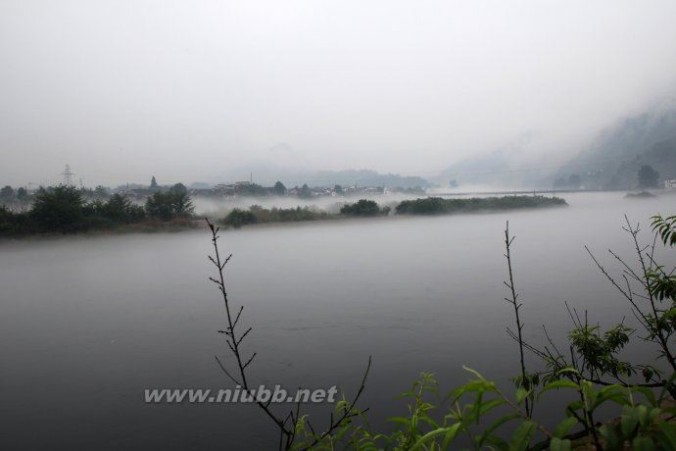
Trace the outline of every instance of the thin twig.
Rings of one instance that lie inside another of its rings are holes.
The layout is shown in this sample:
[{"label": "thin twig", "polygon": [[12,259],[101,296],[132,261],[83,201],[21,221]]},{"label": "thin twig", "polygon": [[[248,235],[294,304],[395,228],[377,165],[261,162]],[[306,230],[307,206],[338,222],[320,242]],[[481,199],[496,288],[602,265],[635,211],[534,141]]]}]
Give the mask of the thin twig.
[{"label": "thin twig", "polygon": [[[524,341],[522,335],[523,324],[522,324],[519,311],[522,305],[518,301],[518,296],[515,289],[511,257],[511,246],[515,238],[509,236],[509,223],[507,220],[505,231],[505,246],[506,252],[505,256],[507,261],[509,282],[505,281],[504,284],[509,288],[511,295],[511,299],[505,298],[506,301],[513,305],[516,324],[517,328],[516,335],[518,339],[519,346],[521,373],[521,386],[529,391],[531,389],[526,368],[524,356]],[[528,395],[524,399],[524,406],[529,420],[532,416],[532,406]]]}]

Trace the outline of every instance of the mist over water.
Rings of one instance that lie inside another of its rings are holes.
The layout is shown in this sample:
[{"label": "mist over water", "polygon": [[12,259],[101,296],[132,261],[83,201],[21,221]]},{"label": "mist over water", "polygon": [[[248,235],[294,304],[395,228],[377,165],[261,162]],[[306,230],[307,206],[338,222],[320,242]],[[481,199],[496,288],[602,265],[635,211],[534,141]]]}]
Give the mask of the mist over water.
[{"label": "mist over water", "polygon": [[[371,406],[371,417],[376,426],[405,408],[393,398],[408,387],[421,371],[435,372],[444,391],[468,379],[461,365],[469,366],[506,385],[518,371],[517,346],[506,336],[505,327],[512,327],[512,309],[505,301],[504,226],[508,219],[514,236],[513,259],[517,290],[523,299],[526,340],[542,344],[544,323],[555,340],[564,338],[571,325],[563,302],[588,311],[590,319],[605,324],[634,320],[628,307],[599,272],[583,248],[587,244],[614,275],[621,273],[605,249],[612,249],[631,260],[633,246],[622,227],[625,215],[643,225],[642,239],[649,243],[649,216],[672,213],[676,197],[665,195],[654,199],[628,200],[620,193],[581,193],[564,195],[571,207],[565,208],[419,218],[400,217],[249,228],[221,232],[221,249],[234,255],[226,271],[228,292],[233,305],[245,305],[243,321],[254,328],[245,349],[259,353],[251,369],[253,384],[324,387],[336,384],[354,394],[369,356],[373,356],[373,368],[361,406]],[[214,354],[232,362],[222,335],[216,331],[224,328],[224,309],[218,292],[207,279],[213,273],[206,256],[212,249],[207,231],[181,233],[40,239],[0,243],[0,318],[2,366],[0,370],[0,415],[4,420],[0,443],[4,449],[50,447],[113,449],[225,447],[235,449],[276,446],[274,425],[252,406],[238,404],[144,404],[144,388],[233,388],[214,360]],[[323,424],[332,406],[322,405],[307,409]],[[638,341],[626,353],[651,357]],[[663,264],[676,265],[673,253],[657,253]]]},{"label": "mist over water", "polygon": [[195,197],[194,202],[196,215],[222,219],[235,208],[247,210],[253,205],[268,209],[276,208],[285,209],[306,208],[317,211],[324,211],[330,214],[338,214],[342,206],[354,203],[361,199],[373,200],[381,207],[390,207],[393,211],[397,204],[404,200],[415,199],[422,196],[400,193],[375,194],[365,193],[359,193],[358,195],[340,196],[324,196],[309,198],[279,196],[253,197],[244,196],[222,197],[217,198]]}]

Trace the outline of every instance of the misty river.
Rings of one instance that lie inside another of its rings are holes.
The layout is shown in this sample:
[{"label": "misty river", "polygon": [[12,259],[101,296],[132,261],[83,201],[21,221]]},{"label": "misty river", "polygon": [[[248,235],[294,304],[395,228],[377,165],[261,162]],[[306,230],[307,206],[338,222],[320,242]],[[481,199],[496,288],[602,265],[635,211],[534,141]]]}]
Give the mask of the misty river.
[{"label": "misty river", "polygon": [[[522,295],[526,340],[543,343],[542,323],[557,341],[572,327],[564,303],[588,311],[590,319],[606,324],[633,319],[629,307],[593,264],[583,247],[587,244],[614,275],[622,273],[606,249],[610,248],[633,262],[632,244],[623,229],[624,215],[641,224],[643,241],[650,242],[649,216],[674,213],[676,196],[665,194],[653,199],[623,199],[624,193],[580,193],[562,195],[571,206],[564,208],[434,217],[399,217],[245,228],[221,232],[221,251],[234,254],[225,271],[230,302],[244,305],[243,324],[254,328],[245,342],[245,350],[259,353],[250,368],[252,383],[313,388],[337,385],[353,395],[370,355],[374,361],[361,406],[369,406],[374,425],[387,425],[386,418],[403,412],[406,406],[393,398],[408,388],[421,371],[435,372],[443,392],[468,379],[464,364],[509,387],[509,378],[518,373],[518,348],[504,330],[514,322],[505,287],[504,229],[507,219],[514,236],[513,259],[517,291]],[[224,307],[215,286],[207,280],[215,271],[206,256],[213,250],[207,230],[177,233],[84,236],[0,242],[0,356],[0,415],[3,420],[0,448],[179,449],[192,448],[265,449],[277,446],[274,424],[253,406],[238,404],[144,404],[145,388],[232,388],[213,358],[217,355],[233,364],[223,336],[216,331],[225,328]],[[319,426],[326,423],[331,406],[326,404],[307,408]],[[657,252],[664,263],[676,265],[675,252]],[[628,353],[645,353],[637,343]]]}]

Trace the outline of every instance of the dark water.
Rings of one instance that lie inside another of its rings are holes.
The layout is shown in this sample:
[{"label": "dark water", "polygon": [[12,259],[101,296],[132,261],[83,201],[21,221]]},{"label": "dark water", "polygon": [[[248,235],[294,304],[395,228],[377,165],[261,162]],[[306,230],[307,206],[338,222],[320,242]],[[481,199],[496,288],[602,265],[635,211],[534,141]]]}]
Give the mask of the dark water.
[{"label": "dark water", "polygon": [[[467,379],[463,363],[505,384],[517,371],[517,349],[504,330],[512,324],[510,306],[505,302],[503,232],[506,219],[517,238],[513,247],[517,289],[523,297],[527,340],[542,342],[541,324],[547,324],[552,336],[562,338],[571,326],[563,302],[589,310],[589,316],[605,324],[632,318],[628,308],[596,270],[582,246],[589,244],[618,275],[619,271],[604,252],[608,247],[630,257],[631,244],[621,229],[625,214],[644,225],[648,241],[648,218],[655,213],[674,213],[676,196],[645,200],[625,200],[617,192],[566,196],[571,206],[563,209],[425,218],[403,218],[247,229],[222,233],[221,248],[235,255],[226,272],[231,302],[245,305],[244,323],[255,327],[246,344],[259,355],[251,368],[254,384],[319,387],[338,385],[351,393],[356,389],[368,356],[373,356],[373,367],[362,405],[371,407],[374,423],[379,425],[404,407],[393,399],[423,371],[434,372],[445,390]],[[206,230],[187,233],[75,238],[0,243],[0,391],[0,448],[92,448],[103,449],[268,448],[276,446],[273,424],[251,406],[202,404],[152,405],[143,403],[144,388],[232,388],[214,361],[215,354],[230,360],[218,329],[224,328],[223,304],[215,288],[207,279],[213,270],[206,258],[211,244]],[[329,404],[310,408],[320,425],[328,416]],[[661,254],[664,262],[675,264],[674,252]],[[646,354],[638,347],[628,352]]]}]

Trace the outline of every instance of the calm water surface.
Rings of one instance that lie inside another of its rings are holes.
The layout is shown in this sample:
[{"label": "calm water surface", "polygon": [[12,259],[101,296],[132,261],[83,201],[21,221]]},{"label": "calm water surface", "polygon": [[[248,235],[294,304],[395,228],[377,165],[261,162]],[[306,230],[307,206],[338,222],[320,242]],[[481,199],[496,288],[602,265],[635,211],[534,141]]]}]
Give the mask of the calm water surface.
[{"label": "calm water surface", "polygon": [[[279,384],[289,388],[339,385],[351,394],[356,388],[369,355],[374,360],[363,405],[371,406],[375,425],[403,408],[393,397],[409,387],[420,371],[434,371],[446,390],[468,378],[461,365],[466,364],[507,385],[517,370],[517,348],[504,331],[511,323],[511,309],[505,302],[503,232],[506,219],[516,237],[513,251],[517,289],[523,298],[527,340],[541,342],[541,325],[546,323],[553,337],[562,338],[571,326],[563,302],[589,310],[589,316],[605,324],[632,317],[627,307],[595,269],[583,247],[587,244],[619,275],[618,268],[604,252],[609,248],[630,257],[632,246],[622,228],[624,214],[644,225],[646,241],[650,215],[675,213],[676,195],[646,200],[625,200],[620,193],[564,195],[571,207],[561,209],[422,218],[400,218],[256,228],[222,232],[222,250],[235,254],[226,272],[231,302],[245,305],[243,321],[254,328],[246,347],[259,353],[251,372],[254,383]],[[150,405],[143,403],[144,388],[232,388],[214,361],[215,354],[231,362],[219,330],[224,328],[223,303],[208,278],[213,270],[206,257],[211,248],[207,231],[185,233],[64,238],[0,243],[0,400],[0,448],[76,448],[103,449],[268,448],[276,446],[272,424],[250,405]],[[311,408],[321,424],[330,406]],[[675,264],[674,252],[660,255],[665,262]],[[636,347],[628,353],[646,353]]]}]

